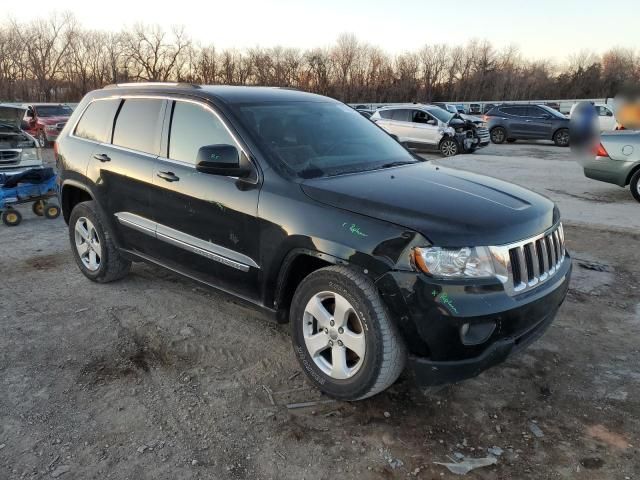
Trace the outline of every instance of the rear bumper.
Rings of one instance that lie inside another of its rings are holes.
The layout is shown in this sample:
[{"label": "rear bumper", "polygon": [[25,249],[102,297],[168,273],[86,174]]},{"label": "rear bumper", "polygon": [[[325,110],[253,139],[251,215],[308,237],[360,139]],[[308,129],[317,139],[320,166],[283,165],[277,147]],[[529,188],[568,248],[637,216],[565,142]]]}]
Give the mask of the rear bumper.
[{"label": "rear bumper", "polygon": [[580,162],[583,168],[585,177],[604,182],[615,184],[622,187],[627,186],[627,180],[632,169],[638,163],[615,160],[609,158],[595,157],[596,158],[582,159]]},{"label": "rear bumper", "polygon": [[[409,365],[417,383],[421,385],[435,385],[454,382],[473,377],[485,370],[502,362],[511,354],[524,348],[542,335],[553,321],[560,306],[566,297],[571,273],[571,259],[567,256],[554,277],[539,287],[520,295],[510,296],[498,285],[487,282],[483,284],[434,282],[432,278],[409,272],[395,272],[387,274],[377,282],[384,299],[399,325],[410,351]],[[471,342],[461,332],[465,325],[469,325],[469,331],[483,332]],[[448,300],[442,302],[445,292]]]}]

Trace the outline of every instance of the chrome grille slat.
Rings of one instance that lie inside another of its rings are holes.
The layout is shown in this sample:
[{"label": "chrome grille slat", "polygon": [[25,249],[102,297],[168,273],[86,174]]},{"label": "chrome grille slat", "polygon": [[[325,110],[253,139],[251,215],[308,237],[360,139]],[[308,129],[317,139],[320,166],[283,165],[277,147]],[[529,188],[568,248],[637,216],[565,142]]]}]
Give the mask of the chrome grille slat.
[{"label": "chrome grille slat", "polygon": [[564,233],[561,224],[556,224],[552,229],[535,237],[508,245],[491,248],[495,257],[502,259],[502,263],[506,263],[504,274],[498,276],[505,285],[505,290],[512,295],[519,294],[534,288],[541,283],[545,282],[557,272],[566,255],[564,240]]}]

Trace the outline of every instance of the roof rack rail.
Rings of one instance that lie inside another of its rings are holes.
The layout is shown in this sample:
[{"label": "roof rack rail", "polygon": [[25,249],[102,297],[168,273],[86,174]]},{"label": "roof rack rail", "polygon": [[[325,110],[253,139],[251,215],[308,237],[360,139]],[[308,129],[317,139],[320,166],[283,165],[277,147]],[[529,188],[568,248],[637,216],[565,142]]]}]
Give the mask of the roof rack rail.
[{"label": "roof rack rail", "polygon": [[201,87],[195,84],[178,82],[128,82],[130,83],[125,83],[109,84],[102,88],[109,89],[125,87],[156,87],[161,86],[170,87],[185,88],[200,89]]}]

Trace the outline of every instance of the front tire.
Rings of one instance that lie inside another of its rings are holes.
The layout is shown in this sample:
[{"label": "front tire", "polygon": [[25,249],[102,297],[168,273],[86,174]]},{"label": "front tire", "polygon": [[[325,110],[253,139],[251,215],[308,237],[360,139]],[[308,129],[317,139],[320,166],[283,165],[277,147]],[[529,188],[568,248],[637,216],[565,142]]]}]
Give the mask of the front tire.
[{"label": "front tire", "polygon": [[440,151],[444,157],[451,157],[457,155],[459,152],[459,146],[457,141],[451,138],[446,138],[441,141],[440,146]]},{"label": "front tire", "polygon": [[497,144],[501,144],[505,141],[507,137],[506,130],[502,127],[496,127],[491,130],[490,135],[490,136],[492,143]]},{"label": "front tire", "polygon": [[637,170],[633,175],[630,180],[630,190],[632,195],[636,201],[640,202],[640,170]]},{"label": "front tire", "polygon": [[74,257],[82,273],[90,280],[101,283],[106,283],[120,279],[127,275],[130,270],[131,262],[123,257],[119,252],[113,241],[113,236],[101,219],[94,201],[86,201],[76,205],[71,213],[69,221],[69,237]]},{"label": "front tire", "polygon": [[406,346],[396,326],[391,320],[373,282],[361,273],[344,266],[331,266],[313,272],[300,283],[293,297],[290,313],[293,346],[296,356],[309,380],[327,395],[342,400],[360,400],[374,395],[384,390],[394,383],[404,368],[406,360]]}]

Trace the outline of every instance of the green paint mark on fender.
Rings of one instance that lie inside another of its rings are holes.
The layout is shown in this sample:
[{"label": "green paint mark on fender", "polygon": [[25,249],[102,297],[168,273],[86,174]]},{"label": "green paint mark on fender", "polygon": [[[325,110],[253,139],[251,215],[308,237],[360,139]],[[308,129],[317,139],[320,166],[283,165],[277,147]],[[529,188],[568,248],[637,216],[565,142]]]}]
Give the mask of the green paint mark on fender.
[{"label": "green paint mark on fender", "polygon": [[360,227],[355,224],[353,224],[349,225],[346,221],[342,225],[343,228],[347,228],[350,232],[351,233],[356,236],[367,237],[368,235],[364,233],[360,230]]}]

